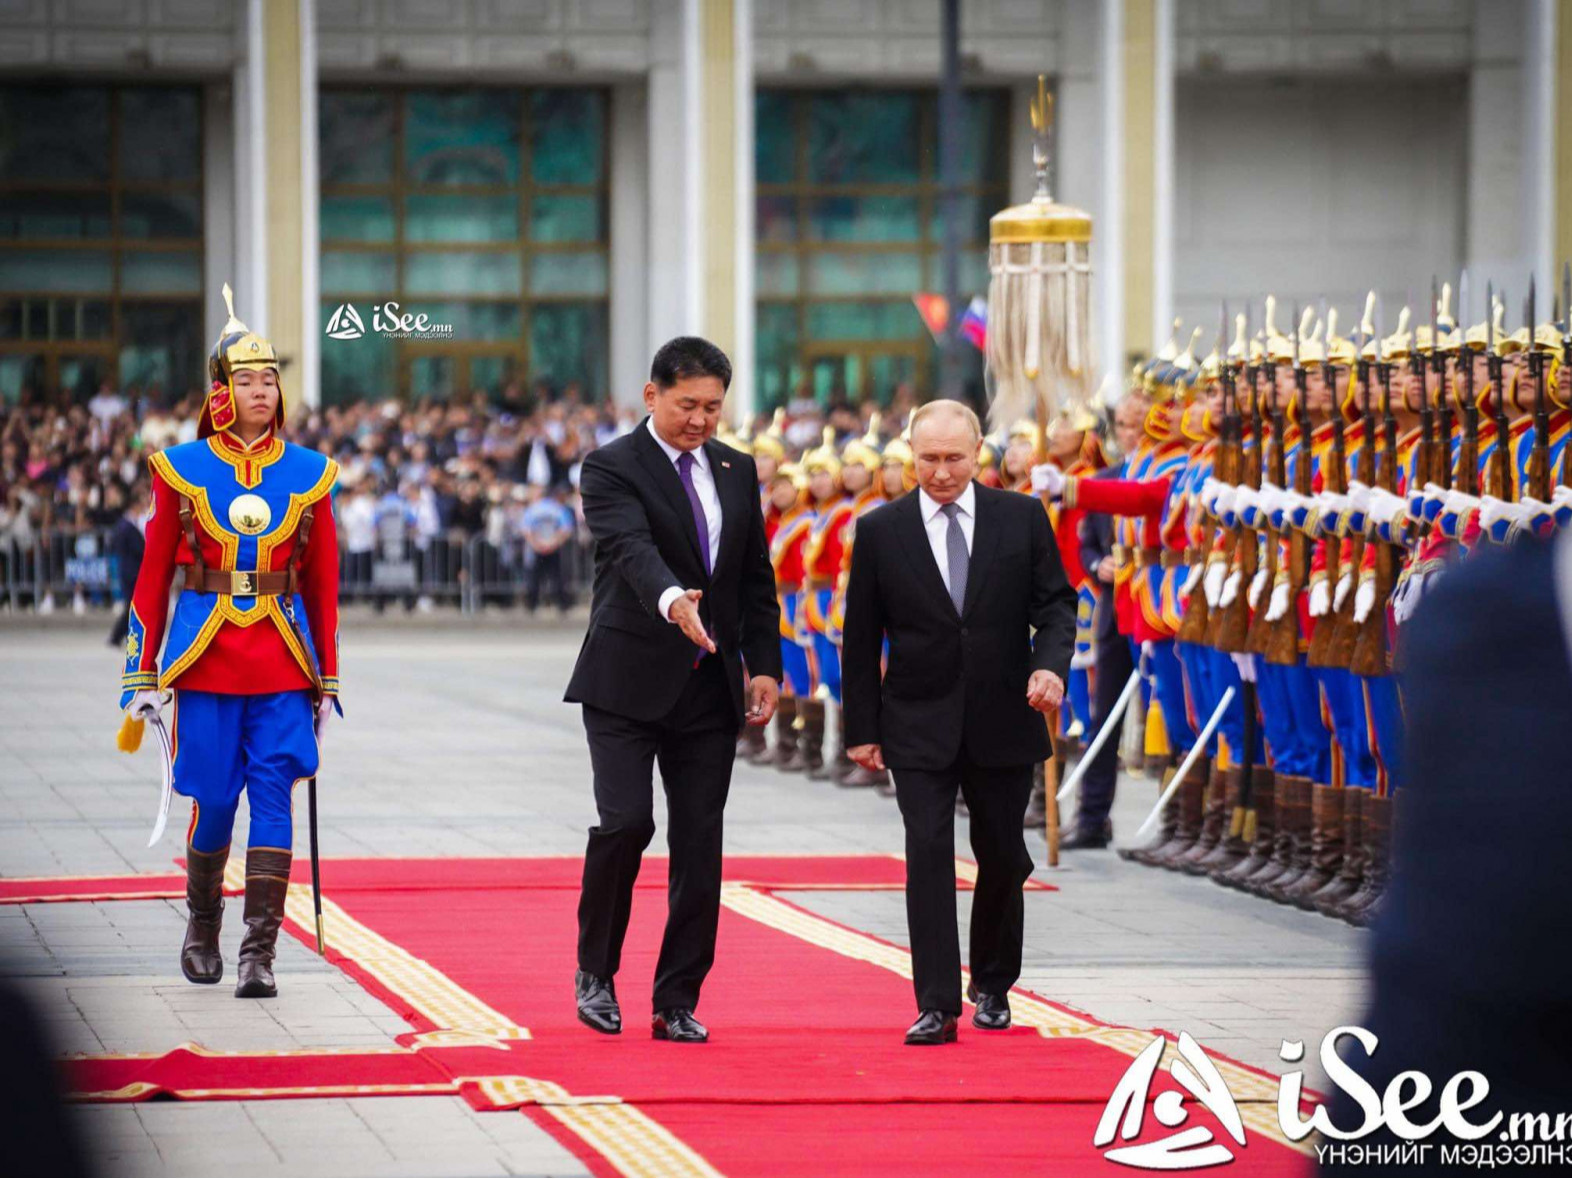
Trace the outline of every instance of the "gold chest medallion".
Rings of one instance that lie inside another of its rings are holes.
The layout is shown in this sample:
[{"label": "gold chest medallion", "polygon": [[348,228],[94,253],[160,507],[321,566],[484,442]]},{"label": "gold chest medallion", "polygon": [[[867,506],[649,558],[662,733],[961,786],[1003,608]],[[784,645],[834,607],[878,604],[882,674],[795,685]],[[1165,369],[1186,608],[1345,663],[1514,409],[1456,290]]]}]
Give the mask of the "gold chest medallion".
[{"label": "gold chest medallion", "polygon": [[265,499],[255,494],[241,494],[231,502],[228,514],[230,524],[239,532],[246,535],[256,535],[262,533],[271,523],[271,510]]}]

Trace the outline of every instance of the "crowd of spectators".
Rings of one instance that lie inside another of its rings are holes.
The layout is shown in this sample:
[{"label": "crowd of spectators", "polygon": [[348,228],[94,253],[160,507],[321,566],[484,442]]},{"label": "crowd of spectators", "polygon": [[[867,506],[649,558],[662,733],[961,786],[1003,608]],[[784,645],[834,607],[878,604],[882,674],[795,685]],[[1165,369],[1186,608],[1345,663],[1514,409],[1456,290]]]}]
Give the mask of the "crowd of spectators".
[{"label": "crowd of spectators", "polygon": [[[462,552],[480,556],[469,576],[485,582],[484,601],[538,603],[542,594],[564,609],[580,587],[583,529],[576,488],[583,456],[636,425],[640,410],[586,398],[576,385],[555,390],[542,383],[529,390],[511,388],[498,400],[464,394],[444,401],[363,401],[315,410],[291,406],[287,439],[334,456],[342,468],[334,503],[344,555],[345,596],[427,610],[442,599],[430,592],[432,585],[453,586]],[[26,390],[15,403],[0,402],[0,607],[17,601],[15,584],[40,585],[39,568],[46,565],[54,582],[69,557],[106,555],[105,539],[123,517],[138,518],[147,505],[147,454],[195,438],[200,392],[177,398],[106,386],[85,403],[40,397]],[[868,414],[840,404],[825,414],[811,397],[791,401],[785,435],[795,450],[815,446],[826,422],[843,438],[861,430]],[[112,573],[103,587],[74,586],[71,605],[79,611],[113,596]],[[56,607],[51,594],[26,603],[46,611]],[[406,584],[381,576],[404,569]]]}]

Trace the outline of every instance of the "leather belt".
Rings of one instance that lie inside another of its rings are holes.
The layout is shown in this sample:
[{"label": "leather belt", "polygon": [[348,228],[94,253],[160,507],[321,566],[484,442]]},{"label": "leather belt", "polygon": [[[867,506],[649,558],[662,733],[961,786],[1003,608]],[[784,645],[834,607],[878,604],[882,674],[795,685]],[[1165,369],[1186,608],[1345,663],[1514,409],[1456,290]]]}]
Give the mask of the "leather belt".
[{"label": "leather belt", "polygon": [[826,590],[833,590],[835,587],[835,580],[826,578],[810,577],[807,583],[807,587],[810,592],[814,592]]},{"label": "leather belt", "polygon": [[1134,562],[1137,569],[1160,565],[1164,550],[1157,546],[1141,546],[1134,551]]},{"label": "leather belt", "polygon": [[788,595],[797,593],[801,591],[802,587],[801,583],[794,582],[790,583],[783,582],[778,584],[777,588],[779,593],[783,595]]},{"label": "leather belt", "polygon": [[1126,546],[1120,543],[1116,543],[1112,546],[1111,553],[1115,561],[1116,565],[1123,565],[1129,561],[1130,557],[1130,549]]},{"label": "leather belt", "polygon": [[294,593],[294,570],[264,571],[227,571],[186,565],[185,570],[185,588],[198,592],[222,594],[239,597]]}]

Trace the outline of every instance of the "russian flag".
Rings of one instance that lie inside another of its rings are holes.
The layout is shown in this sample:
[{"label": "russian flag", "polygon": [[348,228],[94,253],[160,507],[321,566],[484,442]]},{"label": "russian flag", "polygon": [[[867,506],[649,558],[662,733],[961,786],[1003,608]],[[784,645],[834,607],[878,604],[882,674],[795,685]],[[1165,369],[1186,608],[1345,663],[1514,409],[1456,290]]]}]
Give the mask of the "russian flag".
[{"label": "russian flag", "polygon": [[959,325],[960,333],[980,351],[985,351],[987,324],[987,303],[982,297],[978,296],[972,299],[961,319]]}]

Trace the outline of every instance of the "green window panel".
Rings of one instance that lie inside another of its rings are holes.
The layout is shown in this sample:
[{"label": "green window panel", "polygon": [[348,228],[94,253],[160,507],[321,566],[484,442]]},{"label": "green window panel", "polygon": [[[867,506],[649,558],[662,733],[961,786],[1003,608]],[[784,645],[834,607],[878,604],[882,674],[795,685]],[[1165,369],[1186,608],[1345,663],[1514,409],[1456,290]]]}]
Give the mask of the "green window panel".
[{"label": "green window panel", "polygon": [[755,278],[756,295],[761,298],[776,297],[795,297],[799,292],[799,259],[796,254],[787,252],[759,252],[756,257]]},{"label": "green window panel", "polygon": [[921,102],[918,93],[905,91],[828,91],[813,93],[809,100],[808,179],[816,183],[845,184],[869,184],[916,183],[921,177]]},{"label": "green window panel", "polygon": [[518,197],[511,195],[493,196],[412,194],[406,197],[404,231],[406,240],[412,242],[467,242],[480,243],[517,241],[519,234]]},{"label": "green window panel", "polygon": [[138,294],[191,294],[200,296],[202,289],[201,253],[196,251],[177,251],[139,252],[127,251],[122,254],[120,282],[122,292]]},{"label": "green window panel", "polygon": [[[203,339],[203,318],[200,300],[168,302],[129,302],[122,306],[122,342],[118,357],[119,379],[123,385],[135,384],[143,386],[160,385],[171,392],[184,393],[194,379],[193,374],[201,373],[208,346]],[[289,392],[287,375],[285,382],[286,397]]]},{"label": "green window panel", "polygon": [[101,239],[111,236],[111,199],[108,193],[38,192],[13,192],[0,195],[0,238]]},{"label": "green window panel", "polygon": [[603,241],[605,237],[604,199],[598,194],[537,193],[530,201],[530,239],[544,243],[590,243]]},{"label": "green window panel", "polygon": [[396,262],[394,254],[378,252],[324,250],[321,257],[319,277],[321,288],[324,292],[353,293],[387,297],[396,289]]},{"label": "green window panel", "polygon": [[404,141],[406,178],[414,184],[460,186],[510,186],[517,183],[520,173],[521,128],[518,91],[475,89],[452,92],[416,91],[406,95]]},{"label": "green window panel", "polygon": [[412,253],[405,257],[404,292],[412,297],[427,295],[517,295],[521,293],[521,259],[515,253],[441,251]]},{"label": "green window panel", "polygon": [[916,242],[921,237],[918,197],[874,196],[831,196],[815,198],[808,203],[808,226],[811,239],[818,242],[853,243]]},{"label": "green window panel", "polygon": [[395,99],[392,95],[329,89],[319,93],[319,180],[324,185],[351,184],[388,184],[393,178],[395,148]]},{"label": "green window panel", "polygon": [[539,304],[531,309],[529,327],[529,381],[545,379],[560,387],[569,381],[578,382],[591,393],[608,389],[607,359],[609,344],[605,303]]},{"label": "green window panel", "polygon": [[423,300],[400,307],[404,314],[426,314],[430,323],[453,325],[453,340],[466,341],[497,341],[518,340],[522,333],[522,310],[519,302],[496,302],[436,301]]},{"label": "green window panel", "polygon": [[761,244],[784,244],[795,243],[798,239],[798,201],[791,197],[764,195],[756,198],[755,219],[755,240]]},{"label": "green window panel", "polygon": [[111,161],[110,142],[111,94],[107,88],[37,86],[22,85],[0,88],[0,180],[11,182],[47,183],[108,183]]},{"label": "green window panel", "polygon": [[198,182],[202,175],[201,135],[202,131],[200,95],[196,89],[139,88],[125,88],[119,92],[120,106],[119,163],[122,179],[133,182]]},{"label": "green window panel", "polygon": [[[985,199],[976,195],[962,193],[955,198],[962,232],[961,243],[979,247],[984,253],[989,239],[989,221],[992,215],[1005,206],[1002,197]],[[944,201],[938,194],[932,198],[927,235],[937,245],[942,245],[944,233]]]},{"label": "green window panel", "polygon": [[113,271],[111,255],[108,251],[84,250],[9,249],[0,251],[0,290],[20,292],[67,293],[111,293],[113,288]]},{"label": "green window panel", "polygon": [[922,268],[919,256],[913,253],[852,253],[824,252],[810,256],[810,274],[811,294],[818,295],[910,294],[922,287]]},{"label": "green window panel", "polygon": [[529,114],[531,133],[531,178],[538,184],[594,185],[603,182],[607,116],[605,94],[599,90],[554,88],[532,91],[529,96]]},{"label": "green window panel", "polygon": [[779,90],[758,90],[755,94],[755,133],[756,179],[759,184],[789,183],[796,178],[796,144],[793,93]]},{"label": "green window panel", "polygon": [[319,228],[321,240],[325,242],[341,241],[382,243],[393,241],[395,234],[395,218],[392,199],[388,197],[326,196],[320,200]]},{"label": "green window panel", "polygon": [[120,229],[122,236],[136,238],[173,238],[200,239],[202,235],[202,204],[200,192],[193,189],[189,191],[150,192],[127,192],[122,195]]},{"label": "green window panel", "polygon": [[814,340],[909,340],[927,331],[910,301],[813,303],[808,309],[807,324],[808,336]]},{"label": "green window panel", "polygon": [[536,296],[571,296],[580,297],[605,296],[608,290],[607,259],[602,252],[586,253],[546,253],[533,255],[530,260],[530,293]]},{"label": "green window panel", "polygon": [[372,331],[369,306],[357,308],[369,331],[358,340],[338,340],[325,335],[327,324],[339,305],[336,301],[324,300],[321,306],[320,340],[321,376],[321,391],[323,404],[341,404],[363,398],[382,398],[398,386],[395,368],[395,341]]}]

